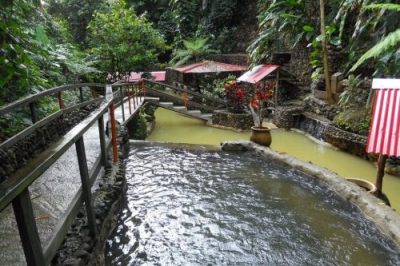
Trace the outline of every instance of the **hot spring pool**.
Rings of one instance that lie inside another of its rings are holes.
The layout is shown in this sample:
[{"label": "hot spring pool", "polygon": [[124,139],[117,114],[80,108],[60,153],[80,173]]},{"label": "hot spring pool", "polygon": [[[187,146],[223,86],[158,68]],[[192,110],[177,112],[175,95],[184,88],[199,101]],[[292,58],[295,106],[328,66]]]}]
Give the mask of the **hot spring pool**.
[{"label": "hot spring pool", "polygon": [[107,241],[106,261],[110,265],[400,265],[400,254],[393,244],[382,236],[371,222],[365,219],[356,208],[328,190],[326,186],[313,178],[290,169],[285,169],[273,162],[268,162],[252,153],[234,153],[177,149],[160,146],[131,147],[126,170],[126,175],[128,188],[124,207],[120,215],[116,229]]}]

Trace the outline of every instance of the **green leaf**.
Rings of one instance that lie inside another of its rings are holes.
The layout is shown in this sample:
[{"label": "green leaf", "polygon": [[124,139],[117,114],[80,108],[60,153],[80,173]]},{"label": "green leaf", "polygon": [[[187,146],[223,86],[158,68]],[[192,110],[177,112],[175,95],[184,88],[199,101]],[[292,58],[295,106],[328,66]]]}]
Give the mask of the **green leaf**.
[{"label": "green leaf", "polygon": [[337,46],[341,44],[341,39],[339,37],[335,37],[330,40],[330,44]]},{"label": "green leaf", "polygon": [[35,29],[35,39],[40,43],[46,46],[49,45],[50,41],[43,27],[44,26],[38,25]]},{"label": "green leaf", "polygon": [[303,28],[304,31],[307,32],[314,32],[314,28],[312,26],[308,25],[304,25]]}]

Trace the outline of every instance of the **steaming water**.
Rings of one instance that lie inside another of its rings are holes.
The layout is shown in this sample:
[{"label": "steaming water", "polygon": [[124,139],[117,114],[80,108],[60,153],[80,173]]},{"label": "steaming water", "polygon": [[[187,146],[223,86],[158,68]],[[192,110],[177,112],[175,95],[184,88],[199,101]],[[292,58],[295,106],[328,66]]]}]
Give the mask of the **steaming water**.
[{"label": "steaming water", "polygon": [[[376,174],[376,168],[372,163],[352,155],[317,143],[311,140],[302,134],[281,129],[272,130],[272,143],[271,148],[279,152],[286,153],[301,160],[308,161],[331,170],[344,177],[355,177],[365,179],[374,182]],[[156,112],[156,126],[154,131],[149,138],[149,140],[156,141],[181,143],[204,144],[219,145],[220,141],[237,140],[249,140],[250,132],[239,133],[229,130],[224,130],[206,126],[201,121],[185,117],[159,107]],[[399,211],[400,209],[400,177],[386,174],[384,178],[383,190],[389,198],[393,207]]]},{"label": "steaming water", "polygon": [[126,174],[128,186],[124,209],[120,215],[116,229],[107,242],[106,257],[109,265],[400,265],[399,251],[394,249],[392,244],[383,238],[371,223],[364,218],[355,207],[339,198],[316,180],[293,170],[280,167],[271,162],[266,162],[252,154],[240,154],[220,152],[204,152],[181,149],[172,149],[159,146],[132,148],[127,165]]}]

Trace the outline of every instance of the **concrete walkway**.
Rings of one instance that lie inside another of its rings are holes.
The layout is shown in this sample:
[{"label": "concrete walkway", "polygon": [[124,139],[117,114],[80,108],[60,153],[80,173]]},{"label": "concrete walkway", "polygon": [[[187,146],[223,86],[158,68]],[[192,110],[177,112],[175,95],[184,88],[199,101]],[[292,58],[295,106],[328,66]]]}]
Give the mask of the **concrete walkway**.
[{"label": "concrete walkway", "polygon": [[[81,185],[79,170],[75,146],[73,144],[65,154],[61,157],[41,176],[30,186],[31,197],[42,247],[46,245],[53,235],[53,231],[57,224],[60,218],[64,216],[66,210],[79,189]],[[0,213],[0,265],[26,265],[25,259],[15,218],[11,205]],[[84,141],[89,172],[100,153],[100,145],[98,124],[94,123],[88,131],[84,135]],[[134,100],[139,104],[131,105],[132,114],[143,104],[144,98],[131,99]],[[122,108],[118,106],[115,110],[115,115],[117,120],[122,124]],[[129,106],[126,101],[124,105],[125,119],[129,118]],[[109,114],[105,113],[104,121],[108,121]],[[72,130],[63,137],[64,138],[70,134]]]}]

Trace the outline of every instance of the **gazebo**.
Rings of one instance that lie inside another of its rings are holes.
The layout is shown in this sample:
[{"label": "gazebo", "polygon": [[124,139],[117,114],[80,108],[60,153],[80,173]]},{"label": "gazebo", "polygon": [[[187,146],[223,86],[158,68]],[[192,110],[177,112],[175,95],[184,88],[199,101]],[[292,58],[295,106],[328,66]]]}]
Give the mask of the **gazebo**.
[{"label": "gazebo", "polygon": [[[165,81],[166,73],[165,71],[151,71],[153,72],[149,72],[156,82],[157,81],[161,82]],[[142,76],[144,72],[131,72],[129,76],[129,82],[133,82],[138,81],[142,79]]]},{"label": "gazebo", "polygon": [[375,92],[372,119],[366,149],[367,153],[374,153],[379,154],[378,161],[378,168],[376,180],[377,196],[382,196],[382,187],[385,165],[388,156],[400,156],[400,79],[374,79],[372,85]]},{"label": "gazebo", "polygon": [[199,87],[200,83],[200,79],[205,79],[210,76],[213,80],[216,77],[222,78],[231,74],[237,76],[246,71],[247,67],[241,65],[229,64],[213,61],[208,60],[204,60],[204,61],[180,67],[167,68],[166,80],[168,84],[169,83],[177,82],[186,85],[194,87]]}]

